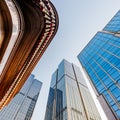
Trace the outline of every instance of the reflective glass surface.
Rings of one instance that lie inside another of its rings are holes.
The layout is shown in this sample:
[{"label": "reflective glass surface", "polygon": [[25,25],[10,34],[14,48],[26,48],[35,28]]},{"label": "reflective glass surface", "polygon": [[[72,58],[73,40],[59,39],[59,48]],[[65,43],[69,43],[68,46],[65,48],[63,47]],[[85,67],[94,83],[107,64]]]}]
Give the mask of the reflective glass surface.
[{"label": "reflective glass surface", "polygon": [[51,87],[50,87],[48,99],[46,111],[45,120],[52,120],[53,112],[54,100],[55,94],[55,90]]},{"label": "reflective glass surface", "polygon": [[7,106],[0,111],[0,120],[30,120],[32,116],[34,109],[39,93],[40,89],[41,89],[42,83],[39,81],[34,79],[34,75],[30,75],[30,76],[20,91]]},{"label": "reflective glass surface", "polygon": [[[78,58],[80,61],[83,67],[84,67],[92,81],[99,94],[103,94],[108,103],[119,118],[120,118],[119,112],[120,108],[120,38],[108,33],[98,32],[88,44],[82,51],[78,56]],[[118,13],[119,14],[120,16],[120,13]]]},{"label": "reflective glass surface", "polygon": [[66,102],[66,96],[65,83],[64,78],[63,78],[57,83],[56,96],[56,116],[57,120],[65,120],[64,116],[63,118],[63,113],[64,113],[67,107]]},{"label": "reflective glass surface", "polygon": [[[49,94],[46,111],[45,118],[45,120],[55,120],[53,119],[60,120],[86,120],[87,115],[88,117],[88,119],[91,120],[101,120],[101,119],[95,105],[91,96],[89,92],[84,79],[78,67],[72,64],[65,60],[63,60],[58,67],[58,68],[52,76],[51,85],[50,89]],[[79,86],[82,88],[81,86],[83,86],[83,89],[80,89],[82,93],[81,97],[79,91]],[[89,110],[91,109],[90,106],[92,106],[93,111]],[[85,98],[89,97],[89,101]],[[84,99],[84,102],[82,102],[82,99]],[[87,113],[86,115],[85,111],[86,109]],[[84,105],[85,103],[85,109],[84,107],[83,103]],[[87,94],[88,96],[85,95]]]},{"label": "reflective glass surface", "polygon": [[107,31],[116,32],[120,31],[120,10],[111,20],[105,27],[103,30]]}]

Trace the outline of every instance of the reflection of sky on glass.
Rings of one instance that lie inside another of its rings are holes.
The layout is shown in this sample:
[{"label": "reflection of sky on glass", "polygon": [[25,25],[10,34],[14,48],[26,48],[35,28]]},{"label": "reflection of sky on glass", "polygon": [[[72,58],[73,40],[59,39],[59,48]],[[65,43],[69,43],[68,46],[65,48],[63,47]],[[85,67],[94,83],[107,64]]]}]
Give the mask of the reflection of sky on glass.
[{"label": "reflection of sky on glass", "polygon": [[58,12],[59,16],[59,28],[57,33],[55,37],[47,49],[45,53],[42,57],[40,61],[33,72],[35,75],[37,79],[42,80],[43,84],[37,105],[32,120],[42,120],[44,119],[45,109],[47,101],[49,87],[52,73],[55,71],[58,65],[61,61],[64,58],[71,62],[76,63],[79,67],[79,63],[76,57],[79,53],[93,36],[95,35],[97,31],[102,30],[105,26],[115,14],[116,14],[120,7],[120,1],[118,0],[51,0],[56,8]]}]

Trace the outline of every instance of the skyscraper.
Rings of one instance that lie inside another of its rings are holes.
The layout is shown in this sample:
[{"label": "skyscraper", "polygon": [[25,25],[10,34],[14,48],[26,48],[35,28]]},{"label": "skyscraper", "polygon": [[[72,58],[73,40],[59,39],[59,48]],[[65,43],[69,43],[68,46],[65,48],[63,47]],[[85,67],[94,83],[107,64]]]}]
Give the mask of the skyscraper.
[{"label": "skyscraper", "polygon": [[86,75],[88,75],[88,79],[89,79],[93,88],[94,89],[97,96],[109,120],[119,120],[120,118],[120,11],[118,11],[118,12],[105,27],[102,31],[97,33],[88,44],[80,53],[78,56],[78,58],[83,67],[85,71]]},{"label": "skyscraper", "polygon": [[59,65],[57,70],[56,70],[52,76],[52,79],[49,93],[46,111],[45,118],[45,120],[101,120],[101,119],[94,103],[87,86],[79,68],[76,65],[72,64],[65,60],[63,60]]},{"label": "skyscraper", "polygon": [[41,82],[35,79],[34,80],[34,75],[30,75],[30,76],[20,91],[12,100],[9,104],[0,111],[0,120],[30,120],[34,110],[36,102],[37,102],[38,97],[42,84]]}]

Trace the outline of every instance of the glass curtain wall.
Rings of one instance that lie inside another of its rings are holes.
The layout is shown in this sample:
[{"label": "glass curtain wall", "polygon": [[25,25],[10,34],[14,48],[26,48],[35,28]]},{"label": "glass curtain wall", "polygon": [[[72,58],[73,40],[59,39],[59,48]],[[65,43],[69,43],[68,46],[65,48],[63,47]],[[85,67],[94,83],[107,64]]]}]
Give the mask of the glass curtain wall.
[{"label": "glass curtain wall", "polygon": [[[78,67],[72,64],[65,60],[63,60],[59,65],[57,70],[56,70],[52,76],[51,84],[49,94],[48,100],[45,117],[45,120],[101,120],[101,119],[95,105],[87,87],[84,79]],[[89,97],[89,100],[86,98]],[[87,97],[86,95],[87,93]]]},{"label": "glass curtain wall", "polygon": [[20,91],[7,106],[0,111],[0,120],[30,120],[32,116],[37,100],[42,84],[41,82],[35,79],[34,80],[34,75],[30,75],[30,76]]},{"label": "glass curtain wall", "polygon": [[102,95],[108,105],[110,110],[111,110],[115,117],[115,119],[120,119],[120,11],[118,11],[118,12],[105,27],[103,30],[103,31],[97,33],[84,49],[82,50],[78,56],[78,58],[83,67],[89,76],[90,80],[91,80],[99,95],[99,96]]}]

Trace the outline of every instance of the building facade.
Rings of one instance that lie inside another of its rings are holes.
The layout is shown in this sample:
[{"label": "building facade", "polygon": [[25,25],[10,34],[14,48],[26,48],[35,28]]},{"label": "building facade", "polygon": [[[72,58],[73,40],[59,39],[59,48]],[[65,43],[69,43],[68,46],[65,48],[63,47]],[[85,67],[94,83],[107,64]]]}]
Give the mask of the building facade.
[{"label": "building facade", "polygon": [[16,94],[16,95],[9,104],[0,111],[0,120],[30,120],[32,116],[38,97],[42,84],[41,82],[35,79],[34,80],[34,75],[30,75],[30,76],[18,94]]},{"label": "building facade", "polygon": [[88,79],[89,79],[92,86],[95,91],[96,94],[108,118],[108,120],[119,120],[120,118],[120,11],[118,11],[118,12],[105,27],[102,31],[98,32],[87,45],[80,53],[78,56],[78,58],[82,66],[85,71],[86,75],[88,75]]},{"label": "building facade", "polygon": [[58,17],[57,12],[50,0],[0,0],[0,109],[1,109],[8,104],[15,95],[17,93],[18,93],[38,62],[56,34],[58,27]]},{"label": "building facade", "polygon": [[49,93],[47,105],[46,109],[45,120],[101,120],[101,119],[98,112],[96,107],[91,96],[84,79],[79,68],[76,65],[72,64],[65,60],[63,60],[59,65],[57,70],[56,70],[52,76],[51,84]]}]

